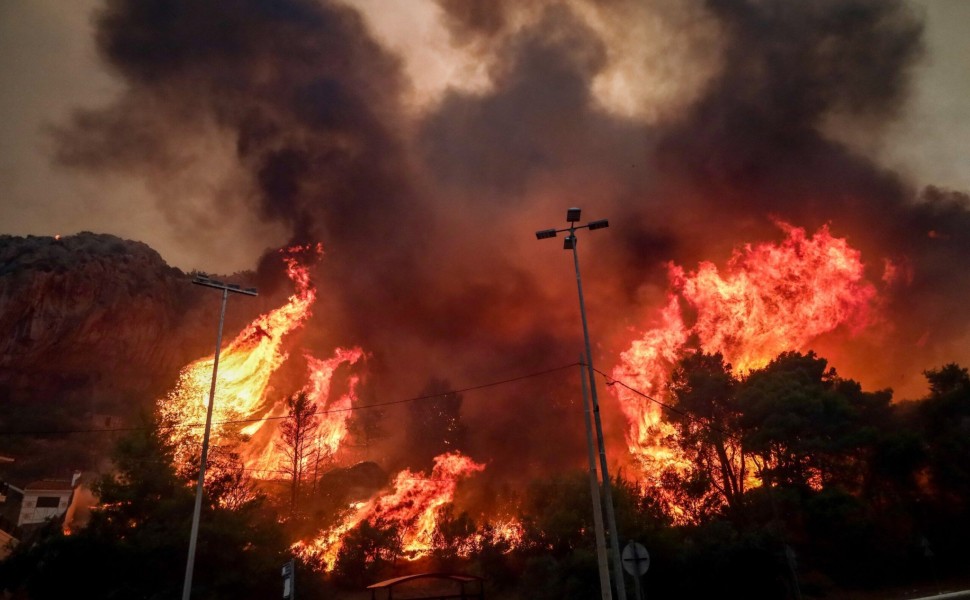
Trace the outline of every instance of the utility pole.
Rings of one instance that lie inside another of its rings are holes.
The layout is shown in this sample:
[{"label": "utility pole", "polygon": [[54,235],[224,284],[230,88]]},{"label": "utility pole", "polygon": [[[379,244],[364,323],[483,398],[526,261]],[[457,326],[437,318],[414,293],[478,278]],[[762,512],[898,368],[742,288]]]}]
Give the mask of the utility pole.
[{"label": "utility pole", "polygon": [[200,275],[193,280],[193,284],[214,288],[222,291],[222,300],[212,374],[201,453],[199,473],[190,536],[189,547],[183,589],[182,600],[190,600],[202,499],[213,408],[222,338],[225,313],[228,297],[230,292],[253,296],[257,296],[256,288],[242,288],[238,285],[225,283]]}]

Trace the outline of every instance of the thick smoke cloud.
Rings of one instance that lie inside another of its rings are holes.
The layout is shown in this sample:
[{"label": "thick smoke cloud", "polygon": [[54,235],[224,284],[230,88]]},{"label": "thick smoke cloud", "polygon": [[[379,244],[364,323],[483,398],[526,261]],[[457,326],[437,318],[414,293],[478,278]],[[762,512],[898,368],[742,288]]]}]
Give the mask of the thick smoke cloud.
[{"label": "thick smoke cloud", "polygon": [[[404,101],[411,88],[400,59],[375,39],[361,16],[346,4],[321,0],[245,0],[230,3],[181,0],[109,0],[98,18],[98,45],[105,60],[128,85],[114,106],[82,111],[58,133],[60,162],[81,168],[138,173],[162,190],[193,168],[186,148],[198,149],[198,137],[218,139],[232,165],[218,207],[252,212],[288,226],[293,242],[323,241],[327,254],[317,275],[321,292],[313,324],[302,342],[317,348],[359,344],[372,353],[370,378],[383,398],[415,393],[434,377],[476,382],[576,361],[580,346],[572,262],[556,241],[537,243],[531,232],[560,223],[566,206],[582,206],[588,218],[610,217],[612,229],[581,237],[590,321],[600,343],[595,360],[606,370],[662,302],[666,261],[724,260],[733,246],[776,236],[771,216],[811,229],[825,223],[860,249],[878,281],[885,257],[904,275],[884,287],[891,342],[876,360],[847,359],[851,376],[871,375],[880,386],[917,351],[927,362],[904,364],[910,375],[945,360],[946,344],[968,333],[966,319],[951,319],[970,287],[965,268],[970,242],[966,196],[937,189],[917,194],[903,179],[858,155],[832,135],[832,122],[878,127],[891,120],[906,98],[909,73],[921,54],[921,21],[900,1],[864,0],[807,2],[724,0],[682,3],[684,12],[698,13],[716,36],[697,36],[697,44],[717,44],[717,64],[701,88],[653,121],[610,109],[596,94],[597,79],[618,59],[610,30],[649,9],[636,2],[554,1],[535,3],[438,1],[455,46],[486,63],[491,84],[483,91],[450,90],[416,117]],[[538,467],[582,460],[580,425],[572,375],[493,392],[486,402],[465,398],[469,445],[502,469],[520,468],[525,447]],[[565,447],[535,442],[544,439],[564,440]],[[269,257],[259,271],[275,273]],[[162,195],[178,212],[178,198]]]},{"label": "thick smoke cloud", "polygon": [[279,2],[249,1],[235,4],[168,1],[110,2],[98,18],[98,44],[105,59],[130,85],[114,107],[78,113],[72,128],[62,132],[61,161],[85,167],[138,170],[157,180],[175,177],[188,159],[180,150],[194,138],[209,134],[229,139],[238,183],[235,210],[256,210],[266,219],[282,222],[290,229],[293,244],[323,240],[334,259],[327,264],[343,287],[341,298],[364,314],[401,297],[409,286],[420,286],[413,263],[422,246],[420,237],[404,233],[427,222],[428,209],[414,192],[401,139],[398,100],[404,85],[397,59],[372,41],[359,14],[341,5],[298,0]]},{"label": "thick smoke cloud", "polygon": [[[879,2],[812,2],[789,7],[774,3],[711,2],[711,7],[727,31],[724,68],[685,120],[666,131],[660,149],[670,167],[679,169],[686,180],[710,193],[725,191],[738,201],[758,204],[750,207],[731,205],[731,209],[785,209],[784,204],[801,205],[817,197],[817,202],[830,205],[845,193],[884,201],[901,197],[901,182],[862,159],[851,157],[847,149],[823,135],[824,120],[835,113],[868,120],[877,127],[880,119],[891,118],[903,100],[909,70],[920,49],[920,26],[900,4]],[[811,211],[825,207],[812,205]]]}]

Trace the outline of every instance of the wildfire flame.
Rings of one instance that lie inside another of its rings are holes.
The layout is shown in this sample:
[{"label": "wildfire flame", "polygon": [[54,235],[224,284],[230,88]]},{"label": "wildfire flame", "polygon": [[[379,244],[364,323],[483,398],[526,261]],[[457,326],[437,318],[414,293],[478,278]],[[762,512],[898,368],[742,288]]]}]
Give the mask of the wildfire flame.
[{"label": "wildfire flame", "polygon": [[[311,462],[320,463],[321,459],[334,457],[348,432],[347,423],[356,394],[356,387],[359,380],[358,376],[350,376],[348,383],[348,391],[335,400],[331,400],[331,383],[335,372],[340,366],[356,364],[363,356],[363,350],[357,347],[349,349],[337,348],[331,358],[322,361],[305,352],[309,380],[302,390],[311,402],[319,423],[306,445],[312,451],[301,457],[306,468]],[[248,469],[269,479],[276,472],[281,460],[278,444],[279,430],[275,427],[263,427],[266,421],[256,421],[241,431],[250,439],[243,449],[243,459]],[[284,416],[284,401],[280,398],[271,410],[270,417]]]},{"label": "wildfire flame", "polygon": [[[711,262],[702,262],[696,271],[688,273],[680,266],[669,264],[671,290],[655,327],[647,331],[621,355],[621,363],[613,369],[613,378],[625,381],[657,400],[668,402],[667,385],[674,366],[690,350],[689,341],[696,340],[697,347],[706,353],[720,352],[739,375],[764,366],[777,355],[786,350],[801,350],[818,336],[844,325],[855,333],[870,323],[870,313],[877,291],[865,278],[860,254],[843,239],[833,237],[825,225],[809,238],[804,229],[778,222],[787,237],[778,244],[747,245],[735,250],[723,273]],[[664,420],[659,406],[619,386],[613,386],[629,424],[627,443],[636,463],[653,482],[666,470],[684,471],[690,466],[669,441],[677,432]],[[684,306],[696,314],[692,325],[686,323]]]},{"label": "wildfire flame", "polygon": [[[406,469],[397,474],[388,492],[374,497],[369,502],[355,504],[341,522],[309,542],[298,542],[293,548],[307,559],[324,563],[326,569],[332,570],[346,533],[364,521],[380,521],[398,526],[403,539],[403,549],[406,557],[413,559],[425,555],[431,550],[433,537],[437,524],[439,509],[452,501],[459,480],[484,470],[485,466],[457,452],[437,456],[430,476]],[[514,535],[514,529],[510,524],[508,528],[510,536]]]},{"label": "wildfire flame", "polygon": [[347,422],[355,395],[355,389],[360,378],[352,376],[349,383],[349,391],[336,400],[330,402],[330,384],[335,370],[342,364],[354,364],[364,355],[360,347],[347,350],[337,348],[332,359],[320,360],[307,355],[308,368],[310,372],[307,388],[308,395],[321,414],[322,418],[318,433],[318,442],[331,457],[336,453],[347,434]]},{"label": "wildfire flame", "polygon": [[[288,357],[282,346],[284,337],[304,323],[310,315],[310,309],[316,298],[316,290],[311,284],[308,267],[300,258],[307,255],[317,258],[322,254],[322,247],[318,244],[313,246],[302,246],[282,250],[286,271],[296,288],[285,305],[258,317],[221,351],[213,412],[212,436],[215,440],[228,434],[227,421],[264,417],[276,410],[275,403],[267,399],[266,392],[270,377]],[[214,360],[214,355],[192,362],[182,369],[174,389],[160,402],[159,411],[164,421],[180,425],[204,423]],[[171,430],[178,463],[184,464],[201,439],[202,430],[195,427],[175,427]],[[266,421],[258,421],[240,432],[252,437],[265,425]]]}]

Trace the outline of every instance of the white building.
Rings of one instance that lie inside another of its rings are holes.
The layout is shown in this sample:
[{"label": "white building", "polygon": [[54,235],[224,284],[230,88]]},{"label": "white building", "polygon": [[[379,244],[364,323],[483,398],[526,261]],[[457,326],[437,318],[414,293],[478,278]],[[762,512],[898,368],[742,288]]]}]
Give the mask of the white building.
[{"label": "white building", "polygon": [[16,490],[23,493],[19,514],[16,525],[20,527],[25,525],[40,524],[51,518],[59,517],[65,514],[70,504],[76,482],[80,474],[76,474],[72,481],[60,480],[42,480],[29,483],[21,490]]}]

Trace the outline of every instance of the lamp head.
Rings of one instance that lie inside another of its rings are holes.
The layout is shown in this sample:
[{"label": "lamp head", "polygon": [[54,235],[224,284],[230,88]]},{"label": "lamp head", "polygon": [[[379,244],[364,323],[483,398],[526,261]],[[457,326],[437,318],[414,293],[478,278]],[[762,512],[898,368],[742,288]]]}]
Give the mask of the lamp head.
[{"label": "lamp head", "polygon": [[579,221],[581,213],[581,209],[576,207],[567,209],[566,221],[572,223]]},{"label": "lamp head", "polygon": [[557,231],[554,229],[547,229],[543,230],[536,231],[536,236],[538,240],[552,238],[557,236]]},{"label": "lamp head", "polygon": [[575,248],[576,239],[575,235],[571,234],[564,239],[564,246],[563,246],[565,250],[571,250]]},{"label": "lamp head", "polygon": [[608,227],[609,223],[607,219],[602,219],[600,220],[592,221],[588,223],[588,230],[594,230]]}]

